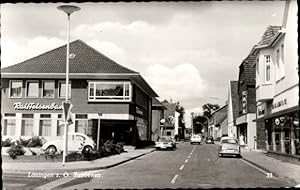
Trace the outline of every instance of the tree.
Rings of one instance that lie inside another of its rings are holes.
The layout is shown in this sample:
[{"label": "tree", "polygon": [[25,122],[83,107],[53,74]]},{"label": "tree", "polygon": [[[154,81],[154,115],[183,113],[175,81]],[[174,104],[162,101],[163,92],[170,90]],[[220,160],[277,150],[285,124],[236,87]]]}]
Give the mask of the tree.
[{"label": "tree", "polygon": [[178,120],[179,120],[178,126],[179,125],[180,128],[181,126],[182,131],[179,132],[179,138],[185,139],[184,138],[185,124],[184,117],[185,111],[183,107],[183,105],[182,107],[179,102],[180,101],[176,102],[175,112],[176,111],[180,113]]},{"label": "tree", "polygon": [[203,110],[203,115],[207,116],[209,118],[213,117],[212,116],[212,112],[213,112],[220,108],[221,107],[217,104],[205,103],[207,104],[205,104],[202,106]]}]

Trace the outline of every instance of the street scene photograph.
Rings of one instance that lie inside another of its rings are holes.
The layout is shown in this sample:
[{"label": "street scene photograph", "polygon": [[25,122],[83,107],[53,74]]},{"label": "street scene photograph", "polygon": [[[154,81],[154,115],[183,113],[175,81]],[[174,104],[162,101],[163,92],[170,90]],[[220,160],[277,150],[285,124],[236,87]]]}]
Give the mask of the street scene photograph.
[{"label": "street scene photograph", "polygon": [[199,189],[222,188],[300,188],[299,72],[298,43],[298,4],[296,0],[265,1],[261,0],[245,1],[225,1],[214,1],[84,2],[42,2],[38,3],[2,2],[0,6],[1,16],[1,147],[2,189],[8,190],[83,189]]}]

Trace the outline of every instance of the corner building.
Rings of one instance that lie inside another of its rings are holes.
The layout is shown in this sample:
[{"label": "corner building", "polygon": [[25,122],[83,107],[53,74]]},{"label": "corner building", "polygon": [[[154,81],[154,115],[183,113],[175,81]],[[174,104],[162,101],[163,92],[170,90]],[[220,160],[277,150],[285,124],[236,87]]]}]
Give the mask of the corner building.
[{"label": "corner building", "polygon": [[[80,132],[92,137],[96,143],[98,126],[100,126],[100,137],[103,141],[110,140],[117,142],[125,142],[125,144],[135,145],[138,140],[151,140],[151,123],[152,113],[151,109],[153,97],[157,97],[157,95],[138,72],[133,71],[118,64],[80,40],[77,40],[70,43],[69,88],[69,99],[73,105],[71,112],[71,116],[73,123],[68,126],[68,132]],[[65,98],[66,45],[60,47],[15,65],[1,69],[2,101],[1,99],[2,135],[3,139],[10,138],[14,139],[23,138],[29,138],[35,136],[41,136],[48,140],[61,136],[64,132],[64,128],[62,104]]]},{"label": "corner building", "polygon": [[266,148],[269,154],[279,158],[297,163],[299,163],[300,155],[300,141],[299,118],[299,81],[298,48],[297,40],[298,36],[297,31],[297,1],[286,1],[285,13],[282,26],[269,26],[266,30],[261,40],[256,47],[257,54],[256,61],[256,81],[257,123],[265,126],[266,138]]}]

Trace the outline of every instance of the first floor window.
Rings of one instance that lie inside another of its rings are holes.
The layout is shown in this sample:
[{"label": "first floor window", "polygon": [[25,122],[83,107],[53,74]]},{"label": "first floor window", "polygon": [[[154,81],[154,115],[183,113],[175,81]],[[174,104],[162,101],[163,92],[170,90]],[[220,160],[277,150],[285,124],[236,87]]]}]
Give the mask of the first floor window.
[{"label": "first floor window", "polygon": [[21,98],[22,96],[22,81],[11,81],[10,84],[10,97],[15,98]]},{"label": "first floor window", "polygon": [[39,93],[39,82],[37,81],[27,81],[26,86],[26,97],[31,98],[38,98],[39,94],[38,91]]},{"label": "first floor window", "polygon": [[[66,85],[65,81],[60,81],[59,84],[59,97],[61,98],[65,98],[66,96]],[[68,93],[70,99],[71,97],[71,84],[69,81],[69,86]]]},{"label": "first floor window", "polygon": [[271,55],[266,55],[265,58],[265,82],[270,82],[271,78],[271,66],[270,61],[271,63],[270,56]]},{"label": "first floor window", "polygon": [[51,115],[49,114],[41,114],[40,119],[41,117],[39,127],[39,135],[42,136],[51,136]]},{"label": "first floor window", "polygon": [[90,101],[130,101],[131,99],[131,86],[130,82],[111,82],[95,81],[91,81],[90,83],[89,81],[88,97]]},{"label": "first floor window", "polygon": [[33,136],[33,126],[34,122],[33,118],[33,114],[23,114],[22,117],[21,133],[21,136]]},{"label": "first floor window", "polygon": [[54,93],[55,85],[54,81],[44,81],[43,84],[43,92],[42,96],[46,98],[54,98]]}]

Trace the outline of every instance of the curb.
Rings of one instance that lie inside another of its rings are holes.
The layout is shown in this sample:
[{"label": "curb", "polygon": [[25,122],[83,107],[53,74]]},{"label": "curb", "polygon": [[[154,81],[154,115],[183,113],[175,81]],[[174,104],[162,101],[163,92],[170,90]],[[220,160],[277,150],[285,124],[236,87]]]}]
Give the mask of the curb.
[{"label": "curb", "polygon": [[268,173],[272,173],[273,176],[277,178],[279,178],[279,177],[278,173],[275,173],[264,167],[254,162],[249,159],[244,158],[244,156],[242,156],[242,159],[247,162],[248,162],[257,167],[267,172]]},{"label": "curb", "polygon": [[[89,171],[96,170],[107,169],[127,162],[143,156],[153,152],[156,150],[151,150],[151,151],[135,156],[116,163],[104,166],[97,167],[81,168],[75,169],[77,168],[63,169],[59,169],[47,170],[47,172],[58,172],[56,173],[63,172],[61,173],[67,172],[84,171]],[[7,175],[20,174],[28,174],[28,172],[43,172],[46,170],[33,170],[19,171],[21,172],[15,171],[10,171],[6,172],[2,170],[3,174]]]}]

